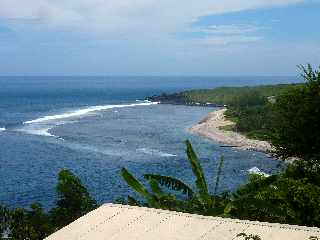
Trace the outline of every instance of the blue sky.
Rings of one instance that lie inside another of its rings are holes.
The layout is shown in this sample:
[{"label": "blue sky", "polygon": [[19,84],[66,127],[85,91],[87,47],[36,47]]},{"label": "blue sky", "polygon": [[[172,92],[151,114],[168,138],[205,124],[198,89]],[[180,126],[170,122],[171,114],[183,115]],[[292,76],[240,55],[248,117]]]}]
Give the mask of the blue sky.
[{"label": "blue sky", "polygon": [[186,1],[176,0],[32,0],[25,1],[16,0],[0,0],[0,75],[297,75],[296,65],[310,63],[315,66],[320,66],[320,0],[190,0]]}]

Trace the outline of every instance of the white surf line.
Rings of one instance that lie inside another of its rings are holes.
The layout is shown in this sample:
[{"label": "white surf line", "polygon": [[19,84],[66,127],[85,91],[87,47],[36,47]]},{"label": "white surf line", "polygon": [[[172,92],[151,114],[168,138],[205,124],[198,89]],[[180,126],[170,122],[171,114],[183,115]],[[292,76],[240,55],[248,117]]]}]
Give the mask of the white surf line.
[{"label": "white surf line", "polygon": [[50,137],[54,137],[59,138],[48,131],[52,129],[49,126],[48,128],[38,129],[28,129],[24,130],[25,132],[35,135],[45,136]]},{"label": "white surf line", "polygon": [[46,122],[54,120],[59,120],[67,118],[84,116],[85,115],[95,112],[105,110],[116,108],[134,107],[137,106],[146,106],[158,104],[158,102],[144,102],[142,103],[131,104],[115,105],[108,105],[94,106],[65,113],[61,114],[45,116],[40,118],[28,121],[26,121],[22,124],[29,124]]},{"label": "white surf line", "polygon": [[16,130],[23,132],[34,135],[37,135],[49,137],[54,137],[63,140],[63,138],[54,135],[49,132],[52,129],[57,126],[66,124],[71,122],[65,119],[72,118],[78,118],[101,111],[110,109],[119,108],[131,107],[140,106],[146,106],[158,104],[157,102],[142,102],[140,103],[131,104],[115,105],[108,105],[94,106],[63,113],[54,115],[50,115],[39,118],[32,120],[23,122],[23,128]]},{"label": "white surf line", "polygon": [[161,150],[146,148],[139,148],[135,151],[138,152],[150,155],[156,155],[162,157],[175,157],[178,155],[173,154],[160,151]]},{"label": "white surf line", "polygon": [[0,133],[2,131],[6,131],[6,128],[0,127]]}]

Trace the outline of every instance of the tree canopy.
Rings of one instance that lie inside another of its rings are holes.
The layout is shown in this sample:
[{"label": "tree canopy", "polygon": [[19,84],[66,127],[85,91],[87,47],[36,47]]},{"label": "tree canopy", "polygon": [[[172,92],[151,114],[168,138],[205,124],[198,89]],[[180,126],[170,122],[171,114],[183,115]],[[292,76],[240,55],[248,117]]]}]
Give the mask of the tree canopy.
[{"label": "tree canopy", "polygon": [[96,201],[92,198],[90,196],[87,190],[81,183],[80,179],[73,174],[70,170],[62,170],[59,174],[58,179],[57,190],[59,197],[56,204],[57,206],[51,210],[52,219],[55,225],[55,226],[62,227],[89,212],[97,207]]},{"label": "tree canopy", "polygon": [[309,64],[307,67],[299,66],[302,70],[302,76],[306,81],[305,85],[301,88],[292,89],[281,95],[276,100],[276,102],[273,106],[273,111],[272,128],[273,132],[271,140],[276,150],[276,155],[283,158],[292,157],[307,158],[318,158],[320,154],[320,72],[317,70],[313,70]]},{"label": "tree canopy", "polygon": [[58,181],[56,189],[58,194],[58,199],[55,207],[51,209],[48,213],[42,208],[41,204],[37,203],[32,204],[29,209],[18,208],[10,209],[0,205],[0,240],[5,232],[11,239],[18,240],[41,240],[43,239],[55,231],[63,227],[94,209],[98,206],[96,202],[89,194],[86,188],[82,184],[79,178],[74,175],[70,170],[61,170],[58,176]]}]

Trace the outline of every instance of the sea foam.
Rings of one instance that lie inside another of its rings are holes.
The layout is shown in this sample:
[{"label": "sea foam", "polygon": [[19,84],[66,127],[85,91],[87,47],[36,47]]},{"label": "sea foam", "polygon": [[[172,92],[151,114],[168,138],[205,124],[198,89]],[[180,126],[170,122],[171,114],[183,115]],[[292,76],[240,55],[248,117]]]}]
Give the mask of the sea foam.
[{"label": "sea foam", "polygon": [[175,157],[178,155],[163,152],[159,150],[147,148],[140,148],[135,151],[149,155],[154,155],[162,157]]},{"label": "sea foam", "polygon": [[52,137],[58,137],[50,133],[49,131],[56,126],[62,125],[68,123],[72,123],[71,119],[76,119],[87,116],[92,114],[96,114],[97,112],[117,108],[137,107],[140,106],[148,106],[158,104],[157,102],[140,102],[140,103],[112,105],[107,105],[93,106],[85,108],[54,115],[50,115],[42,117],[36,119],[23,122],[24,126],[17,131],[20,131],[35,135],[38,135]]},{"label": "sea foam", "polygon": [[0,127],[0,132],[3,131],[7,130],[5,129],[7,128]]},{"label": "sea foam", "polygon": [[108,105],[94,106],[65,113],[61,114],[53,115],[46,116],[32,120],[24,122],[23,124],[28,124],[45,122],[53,120],[59,120],[68,118],[79,117],[92,113],[105,110],[116,108],[134,107],[137,106],[146,106],[158,104],[157,102],[145,102],[141,103],[130,104],[116,105]]}]

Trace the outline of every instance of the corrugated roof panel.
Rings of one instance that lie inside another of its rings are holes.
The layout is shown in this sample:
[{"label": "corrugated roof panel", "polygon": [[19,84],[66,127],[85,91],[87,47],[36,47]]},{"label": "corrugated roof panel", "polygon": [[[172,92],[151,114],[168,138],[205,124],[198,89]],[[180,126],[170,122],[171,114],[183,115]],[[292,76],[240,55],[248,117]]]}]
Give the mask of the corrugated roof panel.
[{"label": "corrugated roof panel", "polygon": [[91,212],[55,233],[48,237],[47,240],[145,240],[216,240],[222,240],[241,239],[236,237],[237,234],[243,232],[260,236],[262,240],[307,240],[311,236],[316,236],[320,238],[320,229],[296,226],[256,222],[214,217],[208,217],[192,214],[181,213],[170,211],[111,204],[106,204]]}]

